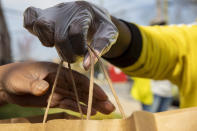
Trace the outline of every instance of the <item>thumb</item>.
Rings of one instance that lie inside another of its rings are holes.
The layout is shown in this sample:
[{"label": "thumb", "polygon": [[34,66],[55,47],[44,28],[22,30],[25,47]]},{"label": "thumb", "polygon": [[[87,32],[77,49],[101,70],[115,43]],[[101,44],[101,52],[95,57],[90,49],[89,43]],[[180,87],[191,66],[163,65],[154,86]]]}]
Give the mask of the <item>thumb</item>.
[{"label": "thumb", "polygon": [[112,44],[109,44],[109,42],[105,40],[99,39],[94,41],[93,41],[91,45],[93,47],[88,46],[89,50],[86,54],[84,58],[83,65],[86,70],[88,70],[90,68],[91,62],[91,58],[90,51],[92,55],[92,57],[93,61],[94,59],[94,65],[98,60],[97,56],[98,58],[99,56],[99,58],[107,52],[109,52],[107,51],[111,48]]},{"label": "thumb", "polygon": [[[91,62],[91,57],[90,52],[87,52],[84,59],[83,66],[85,70],[88,70],[90,68]],[[88,51],[91,51],[92,57],[92,58],[94,61],[95,64],[98,60],[96,56],[96,54],[99,58],[101,55],[100,56],[101,53],[97,50],[92,49],[95,51],[93,53],[91,49]],[[88,46],[88,48],[89,48],[89,47]]]},{"label": "thumb", "polygon": [[33,82],[31,86],[31,90],[30,93],[37,96],[40,96],[46,93],[49,87],[49,83],[47,81],[43,80],[37,80],[33,81]]},{"label": "thumb", "polygon": [[[95,63],[97,62],[97,58],[96,58],[95,54],[99,57],[100,57],[104,54],[108,52],[112,46],[116,41],[118,36],[118,32],[111,26],[109,24],[101,23],[99,26],[99,27],[94,35],[93,39],[90,45],[94,51],[96,53],[93,53],[93,58]],[[89,69],[90,65],[91,65],[90,58],[91,58],[89,52],[87,52],[84,59],[83,65],[86,70]]]}]

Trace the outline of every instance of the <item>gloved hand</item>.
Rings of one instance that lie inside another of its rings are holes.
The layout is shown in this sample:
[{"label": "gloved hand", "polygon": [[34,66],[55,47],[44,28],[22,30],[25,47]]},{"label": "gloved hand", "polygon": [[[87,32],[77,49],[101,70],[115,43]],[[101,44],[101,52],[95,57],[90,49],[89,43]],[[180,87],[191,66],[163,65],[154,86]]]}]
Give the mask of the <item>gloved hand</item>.
[{"label": "gloved hand", "polygon": [[107,52],[110,48],[116,41],[118,36],[118,31],[116,27],[112,22],[110,16],[106,10],[102,9],[95,5],[91,3],[84,1],[76,1],[72,2],[62,3],[53,7],[42,10],[37,8],[31,7],[27,8],[24,14],[24,27],[39,38],[43,45],[50,47],[55,46],[60,56],[66,61],[71,62],[75,62],[78,56],[84,56],[84,65],[85,69],[89,68],[90,64],[90,58],[89,54],[87,50],[87,43],[96,51],[97,55],[101,56]]},{"label": "gloved hand", "polygon": [[[10,103],[17,104],[22,106],[41,107],[46,107],[47,103],[52,87],[55,77],[58,65],[53,63],[47,62],[27,62],[23,63],[14,63],[6,65],[0,67],[0,81],[1,85],[0,98],[0,104],[6,103]],[[71,79],[69,74],[68,69],[62,67],[60,75],[58,79],[57,87],[56,87],[51,104],[51,107],[53,107],[73,110],[74,111],[78,111],[78,109],[76,101]],[[94,114],[98,111],[106,114],[110,113],[114,110],[114,106],[108,99],[107,95],[103,91],[98,85],[94,84],[93,106],[92,113]],[[89,79],[81,74],[74,71],[73,72],[79,96],[80,102],[87,104],[88,100],[89,84]],[[87,109],[87,105],[81,105],[83,113],[86,113]]]}]

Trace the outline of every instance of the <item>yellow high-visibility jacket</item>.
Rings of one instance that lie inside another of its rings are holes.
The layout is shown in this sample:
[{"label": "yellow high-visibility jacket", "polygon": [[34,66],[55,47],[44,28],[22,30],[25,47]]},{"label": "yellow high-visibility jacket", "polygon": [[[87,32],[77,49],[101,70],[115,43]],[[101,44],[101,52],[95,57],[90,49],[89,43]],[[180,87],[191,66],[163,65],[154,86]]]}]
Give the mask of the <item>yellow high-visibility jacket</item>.
[{"label": "yellow high-visibility jacket", "polygon": [[129,75],[133,77],[135,76],[137,77],[152,78],[157,80],[168,79],[179,87],[180,93],[180,97],[181,107],[188,107],[197,106],[197,25],[181,25],[179,26],[173,25],[169,26],[138,26],[142,37],[142,50],[140,55],[138,59],[135,63],[130,66],[122,68],[122,71]]},{"label": "yellow high-visibility jacket", "polygon": [[152,105],[153,101],[153,94],[151,88],[151,79],[141,78],[131,78],[135,81],[134,82],[133,84],[130,92],[132,97],[136,100],[137,100],[146,105]]}]

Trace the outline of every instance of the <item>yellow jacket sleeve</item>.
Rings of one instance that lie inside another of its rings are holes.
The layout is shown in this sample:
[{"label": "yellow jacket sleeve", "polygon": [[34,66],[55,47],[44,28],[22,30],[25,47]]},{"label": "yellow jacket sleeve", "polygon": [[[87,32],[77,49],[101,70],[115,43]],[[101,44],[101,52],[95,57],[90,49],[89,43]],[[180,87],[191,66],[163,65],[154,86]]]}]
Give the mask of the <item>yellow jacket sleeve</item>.
[{"label": "yellow jacket sleeve", "polygon": [[189,26],[185,25],[177,26],[137,26],[139,28],[142,40],[142,49],[139,57],[137,61],[133,64],[129,66],[122,68],[122,69],[127,75],[132,76],[157,79],[161,80],[162,79],[169,79],[174,83],[179,86],[180,91],[181,107],[197,106],[197,66],[196,68],[197,62],[197,25],[191,25]]}]

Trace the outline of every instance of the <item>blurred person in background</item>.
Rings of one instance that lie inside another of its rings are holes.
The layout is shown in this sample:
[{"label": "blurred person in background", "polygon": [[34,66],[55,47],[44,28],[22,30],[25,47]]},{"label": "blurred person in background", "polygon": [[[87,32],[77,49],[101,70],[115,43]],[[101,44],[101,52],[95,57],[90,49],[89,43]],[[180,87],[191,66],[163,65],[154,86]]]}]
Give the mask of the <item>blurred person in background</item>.
[{"label": "blurred person in background", "polygon": [[147,111],[152,112],[151,108],[151,104],[152,105],[154,100],[153,95],[151,88],[151,79],[144,78],[140,78],[134,77],[132,78],[133,80],[133,84],[130,91],[131,97],[140,102],[142,109],[143,110]]},{"label": "blurred person in background", "polygon": [[173,86],[170,81],[166,80],[158,81],[160,80],[151,80],[151,84],[154,100],[153,99],[153,104],[149,106],[151,106],[151,108],[150,112],[160,112],[168,110],[172,102],[173,98],[173,94],[172,90]]},{"label": "blurred person in background", "polygon": [[168,109],[170,106],[173,99],[173,92],[172,88],[175,88],[171,82],[167,80],[155,80],[140,78],[133,78],[134,82],[134,83],[131,89],[131,95],[132,97],[140,102],[143,110],[151,112],[160,112],[168,110]]}]

